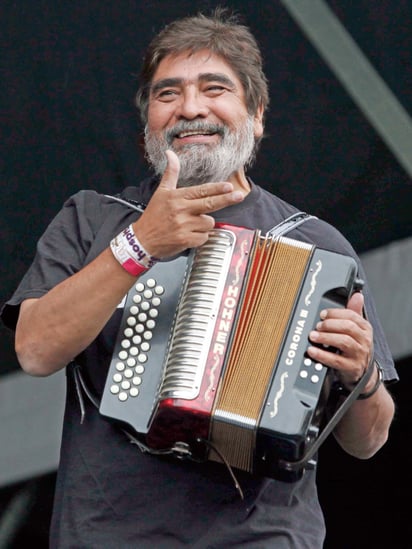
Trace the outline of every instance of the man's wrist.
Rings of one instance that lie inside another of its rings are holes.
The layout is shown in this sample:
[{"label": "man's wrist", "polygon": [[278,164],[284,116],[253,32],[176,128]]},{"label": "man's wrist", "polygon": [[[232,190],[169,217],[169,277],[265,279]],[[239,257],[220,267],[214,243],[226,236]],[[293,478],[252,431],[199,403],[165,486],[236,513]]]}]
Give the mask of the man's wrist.
[{"label": "man's wrist", "polygon": [[[362,393],[358,395],[357,400],[364,400],[369,398],[375,394],[379,388],[383,380],[383,372],[378,362],[375,359],[373,362],[373,366],[371,369],[371,373],[365,388],[366,390]],[[345,397],[350,395],[354,387],[352,389],[348,389],[347,387],[340,383],[338,387],[338,391],[340,395]]]},{"label": "man's wrist", "polygon": [[110,241],[110,248],[115,258],[126,271],[133,276],[139,276],[153,266],[158,260],[158,259],[150,255],[143,247],[137,238],[133,229],[133,225],[130,225]]},{"label": "man's wrist", "polygon": [[374,377],[372,373],[371,379],[374,378],[375,380],[374,384],[371,387],[371,383],[368,382],[369,388],[362,393],[358,396],[358,400],[364,400],[369,398],[375,394],[383,381],[383,372],[380,366],[376,360],[374,362],[374,371],[376,373]]}]

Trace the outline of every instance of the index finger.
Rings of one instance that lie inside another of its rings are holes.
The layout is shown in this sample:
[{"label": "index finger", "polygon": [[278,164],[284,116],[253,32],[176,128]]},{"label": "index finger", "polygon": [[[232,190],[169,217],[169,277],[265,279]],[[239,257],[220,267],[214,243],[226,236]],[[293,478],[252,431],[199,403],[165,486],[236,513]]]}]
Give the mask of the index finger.
[{"label": "index finger", "polygon": [[210,213],[243,201],[245,195],[240,190],[233,190],[233,185],[228,182],[213,182],[186,188],[184,194],[184,198],[191,201],[191,209],[193,214],[203,214]]}]

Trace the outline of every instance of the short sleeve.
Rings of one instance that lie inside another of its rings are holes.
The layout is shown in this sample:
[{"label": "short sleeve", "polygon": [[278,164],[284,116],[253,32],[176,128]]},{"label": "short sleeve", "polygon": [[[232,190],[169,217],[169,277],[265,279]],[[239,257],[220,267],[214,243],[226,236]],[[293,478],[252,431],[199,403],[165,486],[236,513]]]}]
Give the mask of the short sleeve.
[{"label": "short sleeve", "polygon": [[12,296],[3,306],[1,310],[1,317],[5,325],[12,329],[15,329],[21,302],[29,298],[39,298],[62,281],[80,270],[84,265],[86,256],[95,236],[97,228],[101,221],[101,207],[98,193],[94,191],[81,191],[67,200],[60,211],[50,223],[38,242],[35,256],[31,265]]}]

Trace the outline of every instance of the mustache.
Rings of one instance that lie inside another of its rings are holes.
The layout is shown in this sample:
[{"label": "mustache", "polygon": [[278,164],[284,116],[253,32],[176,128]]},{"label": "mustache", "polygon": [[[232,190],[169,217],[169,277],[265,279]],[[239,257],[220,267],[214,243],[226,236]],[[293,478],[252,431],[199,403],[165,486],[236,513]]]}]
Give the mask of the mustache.
[{"label": "mustache", "polygon": [[173,140],[177,137],[183,132],[196,132],[206,134],[217,134],[223,138],[228,132],[226,126],[218,124],[197,120],[199,121],[181,121],[176,124],[171,128],[165,131],[164,137],[168,145],[171,145]]}]

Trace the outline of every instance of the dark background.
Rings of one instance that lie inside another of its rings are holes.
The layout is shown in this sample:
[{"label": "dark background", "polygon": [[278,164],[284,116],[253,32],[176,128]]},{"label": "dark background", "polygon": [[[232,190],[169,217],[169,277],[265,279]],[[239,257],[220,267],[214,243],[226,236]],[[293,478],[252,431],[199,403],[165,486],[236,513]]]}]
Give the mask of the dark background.
[{"label": "dark background", "polygon": [[[68,196],[83,187],[113,193],[128,185],[138,184],[147,169],[138,147],[141,129],[133,102],[143,49],[155,32],[175,17],[214,7],[218,2],[112,1],[91,0],[83,2],[41,0],[2,3],[0,10],[2,25],[2,84],[0,90],[4,114],[2,127],[1,230],[1,302],[9,296],[31,262],[37,239]],[[256,165],[250,173],[257,183],[303,209],[334,223],[361,253],[412,236],[412,181],[323,61],[280,2],[242,1],[225,3],[241,14],[261,44],[272,100],[267,114],[266,133]],[[408,501],[412,487],[408,453],[411,436],[411,406],[407,395],[410,379],[411,357],[404,357],[396,362],[402,381],[392,388],[398,404],[398,417],[394,424],[390,442],[372,459],[362,463],[342,453],[331,438],[325,443],[320,455],[319,489],[328,524],[327,548],[355,549],[365,547],[403,549],[409,547]],[[357,1],[328,1],[329,5],[406,109],[412,113],[411,6],[407,0]],[[54,479],[54,473],[0,490],[0,511],[8,507],[16,494],[27,492],[27,515],[15,546],[21,549],[34,544],[45,547]],[[1,326],[0,377],[18,369],[12,348],[12,335]]]}]

